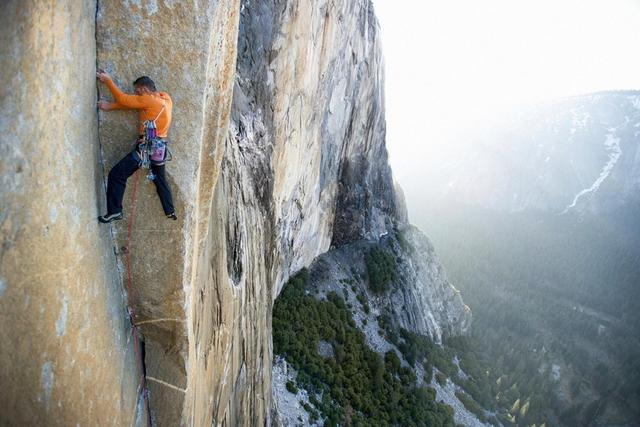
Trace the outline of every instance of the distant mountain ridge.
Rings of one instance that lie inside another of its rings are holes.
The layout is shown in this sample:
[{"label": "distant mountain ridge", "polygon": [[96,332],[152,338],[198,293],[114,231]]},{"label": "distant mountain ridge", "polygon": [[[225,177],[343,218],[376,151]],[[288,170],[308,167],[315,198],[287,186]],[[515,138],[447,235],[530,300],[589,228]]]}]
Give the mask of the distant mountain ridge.
[{"label": "distant mountain ridge", "polygon": [[500,211],[515,212],[530,209],[560,214],[592,212],[611,212],[629,205],[639,205],[640,199],[640,90],[600,92],[560,99],[514,113],[501,127],[475,136],[470,147],[460,151],[458,158],[442,166],[439,172],[440,194],[458,201]]}]

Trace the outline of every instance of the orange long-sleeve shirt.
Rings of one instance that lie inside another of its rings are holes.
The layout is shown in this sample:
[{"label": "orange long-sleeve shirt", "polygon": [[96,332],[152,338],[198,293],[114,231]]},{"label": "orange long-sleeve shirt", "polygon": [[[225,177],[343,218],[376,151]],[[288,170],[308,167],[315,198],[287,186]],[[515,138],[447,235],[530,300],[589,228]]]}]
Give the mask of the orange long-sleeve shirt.
[{"label": "orange long-sleeve shirt", "polygon": [[[156,120],[157,135],[163,138],[167,138],[172,116],[172,101],[168,93],[164,92],[157,92],[152,94],[134,95],[124,93],[118,88],[112,80],[107,80],[105,83],[115,99],[114,109],[134,109],[139,110],[139,122],[140,120],[139,130],[141,135],[144,131],[143,122],[147,120],[153,120],[158,116]],[[166,106],[160,114],[163,104]]]}]

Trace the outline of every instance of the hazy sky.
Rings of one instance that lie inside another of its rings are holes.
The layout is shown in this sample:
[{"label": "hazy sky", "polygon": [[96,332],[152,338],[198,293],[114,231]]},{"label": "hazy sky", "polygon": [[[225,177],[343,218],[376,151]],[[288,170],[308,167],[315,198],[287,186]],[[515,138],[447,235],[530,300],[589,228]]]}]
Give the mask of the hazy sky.
[{"label": "hazy sky", "polygon": [[508,0],[422,0],[373,0],[381,28],[386,69],[387,144],[395,176],[405,188],[410,180],[425,178],[425,171],[420,169],[422,158],[443,155],[438,146],[446,145],[446,137],[459,130],[470,131],[490,117],[528,102],[609,89],[640,89],[640,0],[542,0],[530,1]]}]

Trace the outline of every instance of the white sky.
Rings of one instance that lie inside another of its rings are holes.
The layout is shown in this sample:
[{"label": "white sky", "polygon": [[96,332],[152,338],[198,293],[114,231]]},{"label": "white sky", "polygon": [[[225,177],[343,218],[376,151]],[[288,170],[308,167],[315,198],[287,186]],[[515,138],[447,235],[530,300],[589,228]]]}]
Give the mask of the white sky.
[{"label": "white sky", "polygon": [[386,73],[386,91],[387,143],[395,176],[405,188],[418,178],[425,178],[425,170],[420,170],[422,157],[441,155],[438,146],[446,144],[445,138],[459,131],[469,131],[492,116],[529,102],[610,89],[640,89],[640,0],[422,0],[374,0],[374,5],[381,27]]}]

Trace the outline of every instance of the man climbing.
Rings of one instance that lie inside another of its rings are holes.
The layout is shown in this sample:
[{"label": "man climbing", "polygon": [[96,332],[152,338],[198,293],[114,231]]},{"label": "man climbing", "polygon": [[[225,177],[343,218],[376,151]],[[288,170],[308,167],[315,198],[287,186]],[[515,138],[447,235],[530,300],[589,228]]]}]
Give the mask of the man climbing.
[{"label": "man climbing", "polygon": [[[114,166],[109,173],[107,188],[107,214],[99,217],[98,220],[103,223],[109,223],[123,218],[122,202],[126,186],[127,179],[142,165],[144,156],[140,144],[144,141],[145,121],[155,122],[157,137],[163,144],[167,136],[172,116],[172,100],[166,92],[158,92],[154,82],[147,76],[140,77],[133,82],[135,95],[123,93],[115,84],[109,74],[101,70],[97,74],[97,78],[108,87],[116,102],[98,101],[98,108],[104,111],[108,111],[116,109],[132,109],[139,110],[140,127],[137,147]],[[152,155],[150,163],[154,183],[166,217],[177,221],[170,188],[165,175],[164,156],[157,158]]]}]

